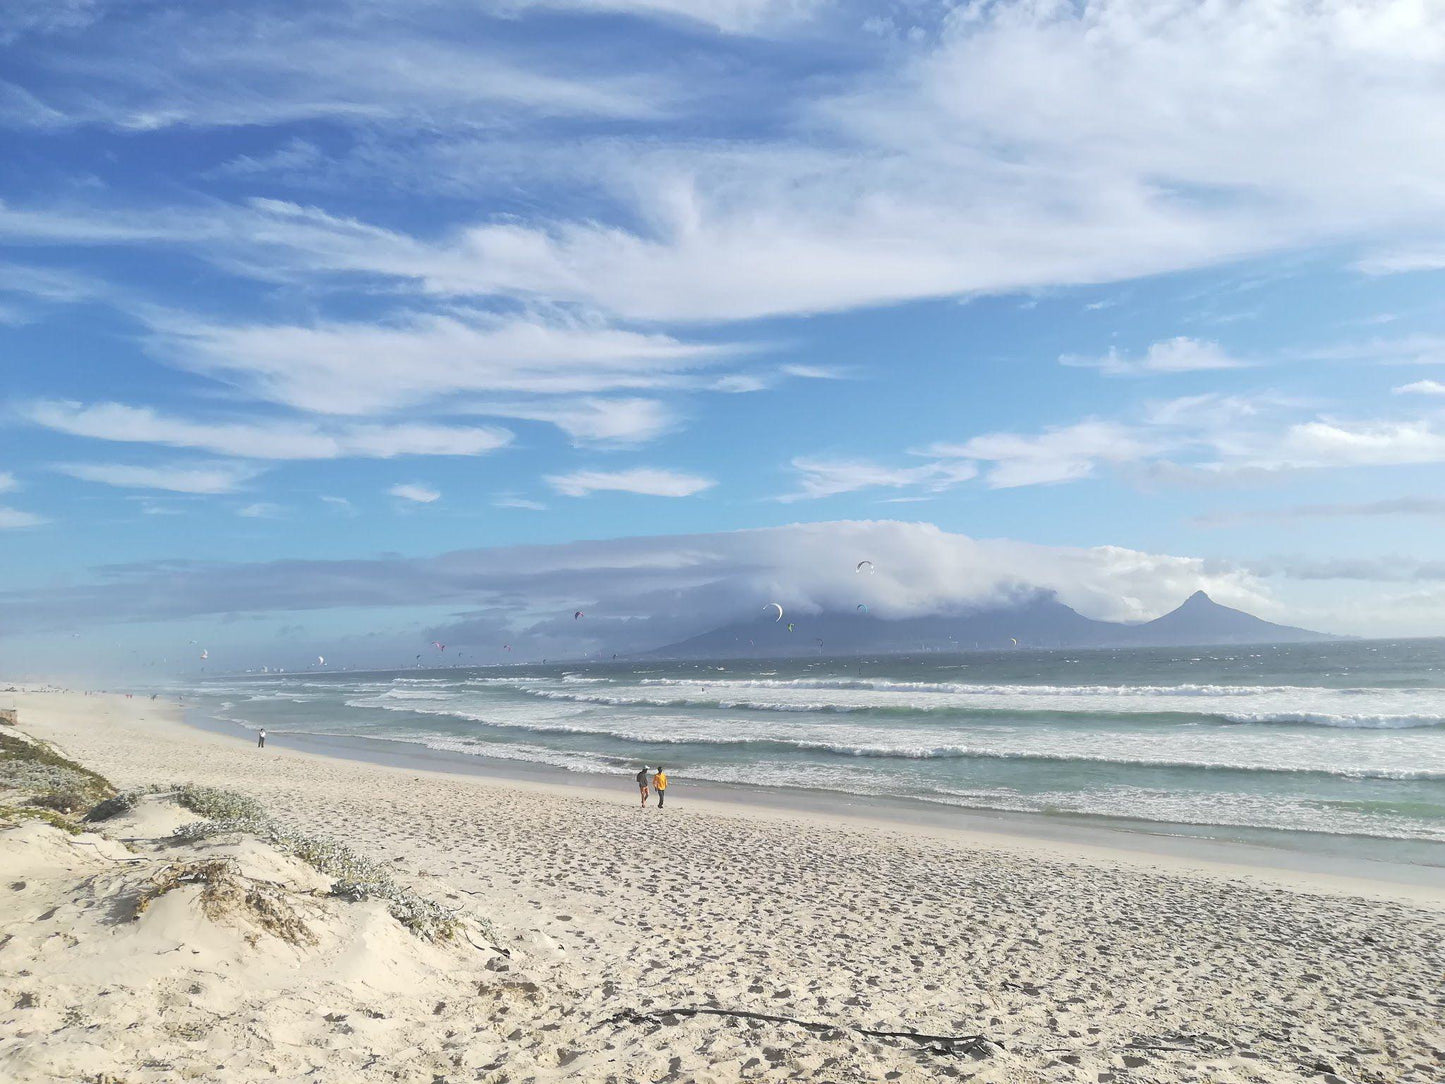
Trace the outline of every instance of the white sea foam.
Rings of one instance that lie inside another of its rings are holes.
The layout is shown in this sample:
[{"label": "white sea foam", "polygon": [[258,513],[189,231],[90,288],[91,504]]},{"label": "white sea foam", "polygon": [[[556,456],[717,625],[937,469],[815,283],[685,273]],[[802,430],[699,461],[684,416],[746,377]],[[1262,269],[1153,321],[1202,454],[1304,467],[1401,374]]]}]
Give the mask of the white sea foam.
[{"label": "white sea foam", "polygon": [[[964,714],[972,712],[1063,715],[1076,714],[1088,725],[1097,725],[1099,715],[1128,717],[1191,715],[1221,723],[1279,724],[1369,729],[1402,729],[1445,727],[1445,691],[1434,689],[1338,689],[1296,686],[1112,686],[950,685],[906,682],[886,683],[716,681],[708,682],[666,680],[609,684],[604,691],[578,691],[538,679],[490,679],[485,686],[530,697],[603,706],[829,713],[871,712]],[[771,690],[771,698],[745,695],[750,690]],[[666,688],[670,695],[657,695],[654,688]]]},{"label": "white sea foam", "polygon": [[[684,778],[913,796],[939,803],[997,809],[1429,839],[1445,834],[1445,689],[1426,687],[1428,665],[1385,672],[1389,685],[1322,674],[1318,685],[1291,683],[1297,674],[1252,661],[1200,658],[1201,681],[1014,681],[1031,663],[922,665],[867,661],[875,677],[828,670],[824,661],[811,673],[748,670],[747,665],[657,664],[648,673],[614,668],[348,676],[291,675],[214,683],[206,691],[213,701],[230,701],[248,725],[414,742],[445,752],[530,762],[574,771],[629,772],[636,759],[664,759]],[[1070,657],[1039,665],[1040,678],[1086,677],[1085,665]],[[978,673],[979,681],[928,680],[928,670]],[[1088,676],[1111,677],[1109,660],[1090,659]],[[1132,677],[1160,672],[1131,662],[1113,671]],[[1259,685],[1229,680],[1249,665]],[[1182,656],[1167,677],[1184,674]]]},{"label": "white sea foam", "polygon": [[751,747],[773,747],[837,756],[922,760],[967,758],[1185,769],[1322,773],[1354,778],[1445,779],[1445,745],[1430,735],[1405,735],[1388,747],[1347,732],[1312,737],[1308,743],[1282,743],[1274,733],[1232,730],[1216,735],[1190,728],[1184,732],[1158,728],[1124,734],[1035,725],[1019,727],[999,723],[961,727],[794,720],[777,722],[745,716],[725,717],[591,711],[570,701],[544,705],[485,700],[459,690],[448,702],[432,694],[418,701],[385,697],[349,700],[350,705],[450,719],[486,728],[602,738],[617,743],[735,747],[741,756]]}]

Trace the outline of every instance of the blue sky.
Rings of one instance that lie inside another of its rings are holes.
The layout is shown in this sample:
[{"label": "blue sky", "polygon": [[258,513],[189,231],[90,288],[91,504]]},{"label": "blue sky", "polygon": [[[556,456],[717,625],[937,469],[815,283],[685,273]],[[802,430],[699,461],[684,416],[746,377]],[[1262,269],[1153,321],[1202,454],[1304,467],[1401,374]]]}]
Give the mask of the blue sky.
[{"label": "blue sky", "polygon": [[[189,639],[218,644],[237,666],[329,654],[357,664],[400,660],[433,632],[475,637],[478,657],[507,638],[529,653],[604,650],[720,622],[758,595],[822,607],[844,589],[811,566],[897,550],[873,588],[885,614],[983,602],[1016,584],[1044,585],[1096,617],[1151,617],[1197,587],[1276,619],[1369,635],[1435,634],[1445,613],[1445,18],[1408,2],[1180,5],[1157,2],[920,4],[665,0],[190,5],[27,0],[0,13],[0,644],[15,670],[52,673],[79,650],[111,667],[194,668]],[[514,569],[512,581],[449,578],[447,554],[479,576],[489,564]],[[591,630],[548,629],[575,604],[598,611]],[[588,577],[524,578],[562,555]],[[616,568],[666,565],[617,591]],[[333,577],[354,593],[311,597],[308,586]],[[834,558],[808,524],[838,523]],[[415,576],[416,598],[371,583]],[[137,598],[169,600],[138,624]]]}]

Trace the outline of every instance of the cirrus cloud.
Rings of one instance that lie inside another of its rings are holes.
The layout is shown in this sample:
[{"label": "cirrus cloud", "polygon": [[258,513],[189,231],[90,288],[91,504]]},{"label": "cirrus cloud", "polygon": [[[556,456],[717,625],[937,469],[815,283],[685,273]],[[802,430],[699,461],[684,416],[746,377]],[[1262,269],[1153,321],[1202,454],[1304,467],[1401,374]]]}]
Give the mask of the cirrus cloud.
[{"label": "cirrus cloud", "polygon": [[260,468],[244,463],[217,461],[203,464],[178,464],[151,466],[98,463],[63,463],[52,466],[55,471],[77,479],[116,487],[150,489],[198,495],[231,493],[260,473]]},{"label": "cirrus cloud", "polygon": [[15,529],[23,529],[42,525],[48,522],[46,518],[37,514],[0,505],[0,530]]},{"label": "cirrus cloud", "polygon": [[553,489],[566,496],[581,497],[604,491],[621,492],[660,497],[688,497],[704,491],[716,485],[714,480],[701,476],[658,468],[632,468],[615,471],[581,470],[559,475],[547,475],[544,479]]},{"label": "cirrus cloud", "polygon": [[412,503],[427,504],[435,502],[441,498],[441,492],[423,483],[399,483],[390,487],[387,492],[393,496]]},{"label": "cirrus cloud", "polygon": [[24,405],[19,412],[27,421],[59,432],[101,440],[153,444],[203,450],[217,454],[260,459],[301,460],[355,457],[382,458],[415,455],[438,456],[475,456],[507,445],[513,436],[504,429],[420,424],[354,424],[324,427],[308,421],[197,421],[163,415],[149,408],[114,403],[84,404],[73,402],[41,401]]},{"label": "cirrus cloud", "polygon": [[930,492],[940,492],[977,475],[977,466],[970,462],[936,462],[917,467],[893,468],[867,461],[798,457],[790,464],[799,475],[800,490],[775,498],[783,502],[823,498],[873,488],[921,488]]},{"label": "cirrus cloud", "polygon": [[412,314],[394,323],[325,321],[307,325],[265,324],[217,324],[170,316],[153,319],[157,349],[180,366],[235,381],[261,399],[323,414],[358,414],[389,411],[467,392],[585,395],[606,391],[667,386],[681,373],[729,353],[718,347],[687,343],[664,334],[636,332],[574,317],[507,316],[479,313]]},{"label": "cirrus cloud", "polygon": [[1445,395],[1445,383],[1434,380],[1426,379],[1397,386],[1391,389],[1393,394],[1400,395],[1413,394],[1431,396],[1440,396]]},{"label": "cirrus cloud", "polygon": [[1091,476],[1099,464],[1133,462],[1156,454],[1163,442],[1139,429],[1107,421],[1090,419],[1071,425],[1050,428],[1033,435],[1000,432],[977,436],[960,444],[938,443],[922,449],[918,454],[943,459],[961,458],[991,463],[984,477],[990,488],[1007,488],[1074,481]]},{"label": "cirrus cloud", "polygon": [[1112,348],[1103,357],[1093,358],[1065,354],[1059,358],[1060,364],[1071,367],[1094,368],[1108,376],[1140,376],[1150,374],[1189,372],[1240,368],[1247,364],[1226,352],[1218,343],[1183,337],[1177,337],[1153,343],[1142,356],[1132,359],[1122,355]]}]

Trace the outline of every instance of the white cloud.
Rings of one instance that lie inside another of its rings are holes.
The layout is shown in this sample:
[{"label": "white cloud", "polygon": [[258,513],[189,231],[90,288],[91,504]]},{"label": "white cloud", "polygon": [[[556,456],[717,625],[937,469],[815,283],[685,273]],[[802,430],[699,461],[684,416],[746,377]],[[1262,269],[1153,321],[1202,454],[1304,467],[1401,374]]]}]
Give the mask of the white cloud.
[{"label": "white cloud", "polygon": [[1438,381],[1426,379],[1409,383],[1392,388],[1392,393],[1397,395],[1408,394],[1414,394],[1430,396],[1440,396],[1445,395],[1445,384]]},{"label": "white cloud", "polygon": [[264,421],[242,422],[196,421],[159,414],[152,409],[115,403],[86,404],[44,401],[24,405],[21,416],[36,424],[73,435],[111,441],[147,443],[204,450],[217,454],[262,459],[299,460],[353,457],[386,458],[409,455],[481,455],[508,444],[513,436],[504,429],[418,424],[357,424],[322,426],[306,421]]},{"label": "white cloud", "polygon": [[750,393],[769,389],[788,379],[821,380],[840,380],[846,378],[844,371],[834,367],[794,363],[780,365],[776,370],[729,373],[715,378],[705,386],[710,390],[728,393]]},{"label": "white cloud", "polygon": [[1281,409],[1300,406],[1300,404],[1275,395],[1234,395],[1219,393],[1204,393],[1148,402],[1144,411],[1145,421],[1152,426],[1206,432],[1225,431],[1247,420]]},{"label": "white cloud", "polygon": [[1070,5],[989,4],[954,9],[920,46],[897,50],[902,66],[875,71],[833,97],[794,102],[807,143],[615,141],[573,157],[576,178],[626,206],[628,229],[590,217],[479,224],[427,258],[474,287],[573,301],[641,319],[730,319],[831,310],[912,298],[1118,280],[1343,237],[1393,234],[1439,218],[1445,96],[1432,75],[1442,49],[1442,25],[1405,1],[1324,5],[1288,0],[1265,9],[1234,3],[1160,9],[1150,0]]},{"label": "white cloud", "polygon": [[437,501],[441,495],[439,491],[429,486],[419,483],[399,483],[389,488],[388,493],[393,496],[410,502],[427,504]]},{"label": "white cloud", "polygon": [[133,497],[132,500],[136,501],[141,513],[148,516],[172,516],[182,514],[180,510],[171,506],[152,499],[148,497]]},{"label": "white cloud", "polygon": [[1352,423],[1318,420],[1290,426],[1278,444],[1268,444],[1244,456],[1247,465],[1270,470],[1347,466],[1386,466],[1445,462],[1445,434],[1428,421],[1372,421]]},{"label": "white cloud", "polygon": [[808,18],[823,5],[823,0],[512,0],[519,7],[570,9],[589,12],[633,12],[638,14],[682,18],[710,25],[724,31],[742,33],[796,24]]},{"label": "white cloud", "polygon": [[[74,272],[0,261],[0,324],[18,327],[38,321],[55,305],[73,303],[101,296],[106,291],[102,285]],[[0,96],[3,96],[3,82],[0,82]]]},{"label": "white cloud", "polygon": [[321,495],[319,499],[323,502],[341,511],[351,514],[355,514],[355,509],[351,501],[344,497],[327,495]]},{"label": "white cloud", "polygon": [[1371,419],[1346,421],[1319,415],[1302,421],[1285,421],[1287,413],[1297,417],[1308,405],[1274,395],[1238,396],[1211,393],[1148,403],[1133,421],[1115,421],[1092,418],[1070,425],[1048,428],[1037,434],[989,433],[957,443],[940,442],[914,450],[914,454],[937,461],[957,460],[992,464],[983,475],[990,488],[1001,488],[1075,481],[1093,477],[1100,465],[1137,465],[1139,476],[1153,482],[1201,484],[1288,471],[1370,466],[1383,467],[1445,462],[1445,434],[1432,419]]},{"label": "white cloud", "polygon": [[122,488],[153,489],[192,494],[216,494],[232,492],[261,472],[259,468],[243,463],[214,462],[197,465],[171,465],[151,467],[116,464],[74,463],[56,464],[53,469],[74,478]]},{"label": "white cloud", "polygon": [[780,366],[780,372],[785,375],[802,379],[837,380],[846,378],[843,371],[833,367],[817,365],[796,363],[791,363]]},{"label": "white cloud", "polygon": [[22,529],[42,525],[48,522],[45,517],[32,513],[3,506],[0,506],[0,530],[15,529]]},{"label": "white cloud", "polygon": [[237,509],[236,515],[246,518],[279,518],[282,513],[280,506],[269,502],[255,502]]},{"label": "white cloud", "polygon": [[[424,239],[274,202],[174,208],[139,216],[6,212],[10,231],[104,241],[183,236],[205,256],[256,275],[389,275],[444,298],[490,296],[580,304],[622,319],[718,320],[831,311],[906,299],[1114,281],[1340,239],[1393,242],[1441,220],[1445,194],[1435,182],[1445,162],[1445,91],[1434,76],[1445,50],[1445,22],[1412,0],[1197,4],[1160,8],[1154,0],[1090,0],[1079,4],[978,3],[925,16],[922,40],[893,47],[853,79],[782,81],[775,137],[710,142],[642,124],[638,135],[571,140],[551,153],[536,140],[477,139],[473,127],[478,108],[498,94],[523,108],[606,109],[596,86],[523,78],[492,56],[451,42],[418,41],[413,19],[398,34],[384,15],[362,21],[373,36],[342,35],[319,49],[305,17],[272,31],[263,50],[244,36],[174,46],[182,69],[155,74],[146,50],[110,45],[134,70],[89,75],[122,85],[109,98],[79,79],[73,97],[48,108],[136,125],[265,120],[317,114],[358,117],[373,127],[424,115],[443,155],[471,156],[474,175],[501,158],[519,175],[576,194],[574,215],[485,219]],[[411,142],[382,156],[389,168],[424,177]],[[695,64],[672,100],[693,107]],[[624,92],[621,112],[669,97]]]},{"label": "white cloud", "polygon": [[1157,453],[1162,445],[1159,439],[1141,430],[1112,422],[1090,419],[1072,425],[1050,428],[1039,434],[994,433],[977,436],[961,444],[938,443],[920,450],[917,454],[940,458],[961,458],[992,463],[984,479],[992,489],[1074,481],[1091,476],[1100,463],[1123,463],[1141,460]]},{"label": "white cloud", "polygon": [[538,511],[546,510],[548,506],[542,502],[511,495],[500,495],[493,502],[494,507]]},{"label": "white cloud", "polygon": [[303,172],[320,166],[326,157],[316,144],[300,138],[292,138],[269,153],[258,155],[241,155],[209,171],[207,176],[251,176],[263,174],[283,174],[299,171]]},{"label": "white cloud", "polygon": [[455,408],[462,412],[543,422],[557,426],[577,444],[630,445],[652,440],[676,427],[679,419],[663,401],[633,397],[611,398],[583,397],[532,403],[507,403],[503,402],[467,403]]},{"label": "white cloud", "polygon": [[1058,361],[1065,366],[1095,368],[1106,375],[1117,376],[1130,376],[1239,368],[1248,364],[1229,355],[1218,343],[1183,337],[1177,337],[1152,344],[1141,358],[1133,359],[1121,355],[1112,348],[1103,357],[1091,358],[1074,355],[1062,355]]},{"label": "white cloud", "polygon": [[102,12],[101,0],[13,0],[0,9],[0,44],[7,44],[29,35],[44,35],[75,30],[91,24]]},{"label": "white cloud", "polygon": [[17,294],[45,302],[68,303],[85,300],[103,292],[105,288],[98,282],[72,271],[0,261],[0,292]]},{"label": "white cloud", "polygon": [[977,468],[972,462],[936,462],[909,468],[893,468],[866,461],[798,457],[790,464],[800,475],[800,491],[776,498],[784,502],[822,498],[872,488],[892,488],[923,487],[935,493],[977,476]]},{"label": "white cloud", "polygon": [[70,35],[63,50],[35,50],[31,65],[49,73],[42,89],[4,112],[10,123],[54,127],[96,123],[139,132],[171,127],[274,125],[319,119],[358,124],[427,123],[440,127],[496,122],[506,115],[640,117],[655,115],[669,89],[654,79],[623,73],[574,78],[560,62],[554,75],[543,56],[505,49],[473,10],[452,4],[449,18],[417,19],[411,7],[383,3],[282,9],[199,8],[180,20],[167,8],[117,8],[89,35]]},{"label": "white cloud", "polygon": [[711,390],[728,393],[750,393],[768,389],[773,385],[773,381],[764,375],[755,373],[733,373],[717,377],[710,385]]},{"label": "white cloud", "polygon": [[1376,275],[1396,274],[1445,269],[1445,244],[1439,244],[1430,247],[1412,246],[1381,250],[1358,261],[1355,267],[1367,274]]},{"label": "white cloud", "polygon": [[0,493],[9,492],[13,491],[19,488],[19,483],[13,473],[6,471],[0,471]]},{"label": "white cloud", "polygon": [[1389,338],[1379,337],[1366,340],[1341,342],[1327,347],[1312,347],[1288,351],[1283,356],[1295,360],[1318,361],[1355,361],[1385,364],[1445,364],[1445,335],[1414,334]]},{"label": "white cloud", "polygon": [[710,488],[716,484],[713,480],[703,477],[664,469],[634,468],[620,471],[581,470],[562,475],[547,475],[544,480],[558,492],[568,496],[579,497],[602,491],[613,491],[664,497],[684,497],[694,495]]},{"label": "white cloud", "polygon": [[178,318],[157,319],[157,347],[178,365],[237,382],[257,397],[308,411],[337,414],[379,412],[425,403],[464,392],[587,395],[600,392],[668,386],[681,374],[726,354],[719,348],[683,342],[665,334],[635,332],[572,317],[508,316],[456,312],[446,315],[414,315],[395,324],[322,322],[312,325],[219,325]]}]

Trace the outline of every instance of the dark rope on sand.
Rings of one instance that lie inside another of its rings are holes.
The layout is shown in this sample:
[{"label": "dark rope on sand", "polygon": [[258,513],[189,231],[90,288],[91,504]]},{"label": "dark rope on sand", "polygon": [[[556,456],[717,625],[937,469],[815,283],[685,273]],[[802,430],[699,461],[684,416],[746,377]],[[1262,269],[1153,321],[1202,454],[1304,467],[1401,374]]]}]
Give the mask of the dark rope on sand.
[{"label": "dark rope on sand", "polygon": [[627,1009],[606,1020],[604,1024],[631,1023],[660,1023],[667,1016],[690,1016],[705,1015],[740,1018],[765,1022],[793,1024],[814,1032],[846,1031],[871,1037],[906,1039],[926,1048],[932,1047],[941,1053],[971,1053],[981,1050],[986,1043],[1002,1048],[1003,1044],[979,1034],[971,1035],[937,1035],[920,1033],[915,1031],[868,1029],[845,1024],[811,1021],[780,1015],[757,1012],[706,1007],[677,1007],[645,1011]]}]

